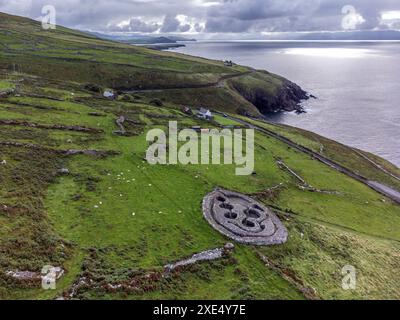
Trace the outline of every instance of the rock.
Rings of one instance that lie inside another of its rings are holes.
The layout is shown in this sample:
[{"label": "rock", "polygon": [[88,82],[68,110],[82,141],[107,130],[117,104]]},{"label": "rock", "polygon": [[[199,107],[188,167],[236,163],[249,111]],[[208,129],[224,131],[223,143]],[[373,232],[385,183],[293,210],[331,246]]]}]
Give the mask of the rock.
[{"label": "rock", "polygon": [[198,263],[204,261],[210,261],[220,259],[223,257],[223,249],[219,248],[216,249],[210,250],[209,250],[196,254],[187,259],[182,260],[175,263],[166,265],[164,268],[167,273],[171,272],[178,267],[181,267]]},{"label": "rock", "polygon": [[21,281],[32,281],[53,279],[56,280],[60,279],[64,274],[64,270],[62,268],[58,267],[50,267],[52,268],[44,269],[43,268],[42,273],[29,271],[8,271],[7,270],[6,275],[16,280]]},{"label": "rock", "polygon": [[193,112],[191,108],[187,107],[183,107],[182,110],[182,112],[188,115],[193,115]]},{"label": "rock", "polygon": [[224,247],[224,249],[228,251],[232,251],[235,247],[233,243],[226,243]]},{"label": "rock", "polygon": [[28,271],[8,271],[7,270],[6,275],[14,279],[21,281],[31,281],[41,279],[41,277],[39,273]]},{"label": "rock", "polygon": [[61,168],[63,169],[58,170],[58,173],[64,175],[68,175],[70,173],[69,169],[65,168]]}]

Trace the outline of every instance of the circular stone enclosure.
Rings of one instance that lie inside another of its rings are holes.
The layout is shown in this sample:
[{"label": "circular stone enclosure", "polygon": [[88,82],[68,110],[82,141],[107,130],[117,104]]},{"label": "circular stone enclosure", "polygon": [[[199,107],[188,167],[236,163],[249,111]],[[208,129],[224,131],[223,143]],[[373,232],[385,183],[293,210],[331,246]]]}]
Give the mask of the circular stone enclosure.
[{"label": "circular stone enclosure", "polygon": [[245,195],[236,192],[220,189],[216,189],[203,199],[203,215],[213,228],[228,237],[240,243],[256,245],[271,245],[282,244],[287,241],[288,233],[285,227],[274,213],[262,204]]}]

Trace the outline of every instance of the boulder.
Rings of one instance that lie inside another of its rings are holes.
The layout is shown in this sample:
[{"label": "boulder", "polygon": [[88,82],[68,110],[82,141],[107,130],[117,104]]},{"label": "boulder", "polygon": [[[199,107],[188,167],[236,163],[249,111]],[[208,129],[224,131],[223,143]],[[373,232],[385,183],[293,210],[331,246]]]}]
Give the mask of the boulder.
[{"label": "boulder", "polygon": [[68,175],[70,173],[69,169],[65,168],[62,168],[58,170],[58,173],[64,175]]}]

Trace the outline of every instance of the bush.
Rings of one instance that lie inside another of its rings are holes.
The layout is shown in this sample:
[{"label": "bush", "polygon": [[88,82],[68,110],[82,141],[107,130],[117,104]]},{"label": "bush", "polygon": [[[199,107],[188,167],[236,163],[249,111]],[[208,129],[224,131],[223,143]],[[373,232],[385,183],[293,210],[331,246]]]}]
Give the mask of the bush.
[{"label": "bush", "polygon": [[123,95],[121,98],[121,101],[129,102],[134,101],[133,97],[131,95],[125,94],[127,95]]},{"label": "bush", "polygon": [[156,98],[156,99],[151,100],[149,103],[156,106],[160,107],[163,106],[163,102],[159,99]]},{"label": "bush", "polygon": [[97,93],[101,93],[103,92],[103,88],[99,85],[93,84],[86,84],[84,87],[84,89],[89,91]]}]

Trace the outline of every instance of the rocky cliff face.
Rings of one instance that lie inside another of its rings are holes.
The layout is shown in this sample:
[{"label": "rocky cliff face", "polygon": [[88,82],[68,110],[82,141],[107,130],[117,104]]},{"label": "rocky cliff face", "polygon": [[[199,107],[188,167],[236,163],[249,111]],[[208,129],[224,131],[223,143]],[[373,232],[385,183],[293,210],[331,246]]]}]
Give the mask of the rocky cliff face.
[{"label": "rocky cliff face", "polygon": [[260,113],[264,114],[281,112],[286,111],[290,112],[295,111],[300,113],[305,111],[301,105],[301,101],[309,99],[308,94],[297,85],[289,81],[287,81],[277,92],[276,94],[270,94],[264,90],[261,90],[255,87],[253,94],[249,95],[243,94],[239,91],[247,100],[256,106]]},{"label": "rocky cliff face", "polygon": [[305,112],[300,104],[300,103],[305,100],[309,99],[309,95],[299,86],[293,82],[287,81],[279,92],[276,98],[276,104],[271,106],[276,109],[274,110],[281,111],[290,111]]},{"label": "rocky cliff face", "polygon": [[230,86],[251,103],[263,114],[274,113],[286,111],[290,112],[295,111],[300,113],[304,111],[300,103],[305,100],[309,99],[310,97],[300,86],[288,80],[269,74],[267,79],[265,73],[259,78],[254,81],[254,78],[246,83],[242,81],[232,81]]}]

